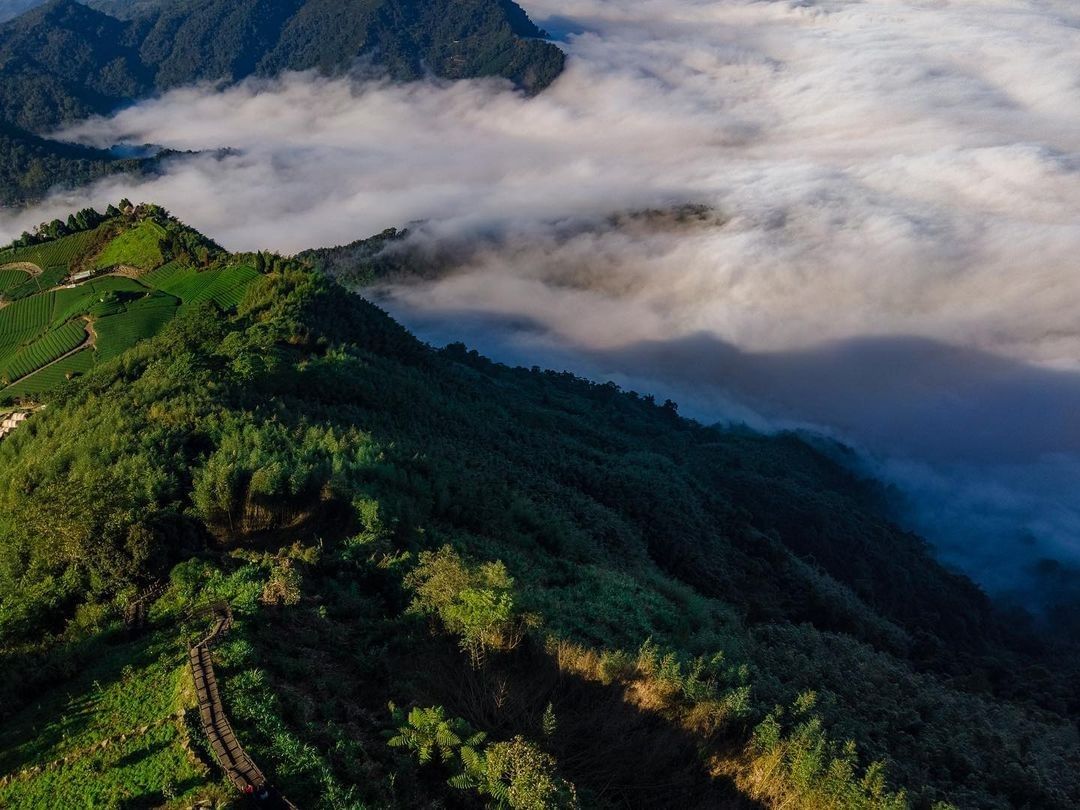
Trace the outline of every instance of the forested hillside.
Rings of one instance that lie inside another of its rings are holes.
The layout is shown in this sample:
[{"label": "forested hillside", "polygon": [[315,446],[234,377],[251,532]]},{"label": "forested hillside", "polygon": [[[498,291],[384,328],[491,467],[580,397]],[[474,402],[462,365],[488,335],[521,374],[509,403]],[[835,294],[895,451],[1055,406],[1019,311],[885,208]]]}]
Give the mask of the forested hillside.
[{"label": "forested hillside", "polygon": [[[301,807],[910,807],[1069,808],[1080,802],[1075,651],[1044,648],[1019,617],[1002,617],[972,583],[935,563],[924,542],[886,520],[878,487],[851,475],[803,437],[707,427],[680,418],[675,405],[559,373],[499,366],[457,344],[439,352],[418,342],[384,313],[302,261],[270,256],[230,257],[153,208],[114,216],[116,252],[146,249],[145,231],[158,228],[218,265],[248,263],[256,274],[233,310],[209,297],[179,309],[158,334],[34,400],[42,408],[0,444],[0,803],[7,807],[189,805],[230,791],[201,731],[185,650],[210,628],[198,605],[226,601],[237,622],[213,653],[226,709],[241,743],[277,787]],[[144,629],[123,631],[120,618],[136,592],[159,580],[164,586]]]},{"label": "forested hillside", "polygon": [[516,5],[498,0],[284,0],[180,0],[140,8],[131,18],[122,20],[71,0],[52,0],[0,26],[0,115],[9,123],[37,132],[96,113],[107,113],[118,105],[157,91],[202,80],[237,81],[251,75],[272,75],[281,71],[317,68],[330,73],[350,69],[358,57],[368,56],[397,79],[419,78],[427,70],[444,77],[506,76],[530,91],[540,91],[560,73],[564,58],[557,47],[531,38],[542,34]]},{"label": "forested hillside", "polygon": [[16,205],[39,198],[55,185],[80,186],[107,175],[122,172],[138,172],[151,170],[159,161],[155,158],[127,158],[114,155],[110,152],[42,138],[5,123],[0,123],[0,205]]},{"label": "forested hillside", "polygon": [[542,34],[515,4],[502,0],[182,0],[159,3],[104,3],[98,7],[123,13],[123,19],[72,0],[51,0],[0,26],[0,115],[3,170],[0,174],[0,202],[11,204],[36,197],[53,185],[75,186],[106,173],[144,169],[147,164],[111,159],[107,154],[33,137],[93,114],[106,114],[124,104],[167,89],[199,81],[238,81],[252,75],[269,76],[288,70],[348,71],[361,59],[398,80],[417,79],[428,73],[447,78],[503,76],[529,92],[540,92],[561,72],[564,58],[559,48],[535,38]]}]

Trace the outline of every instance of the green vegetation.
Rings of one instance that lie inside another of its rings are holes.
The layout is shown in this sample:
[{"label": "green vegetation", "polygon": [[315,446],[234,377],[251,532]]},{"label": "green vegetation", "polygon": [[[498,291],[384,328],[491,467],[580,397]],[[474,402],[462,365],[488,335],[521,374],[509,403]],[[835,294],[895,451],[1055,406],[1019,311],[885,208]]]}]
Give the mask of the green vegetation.
[{"label": "green vegetation", "polygon": [[54,390],[64,383],[85,373],[93,367],[95,358],[93,349],[84,349],[36,372],[3,389],[0,394],[10,400],[32,399]]},{"label": "green vegetation", "polygon": [[140,277],[141,282],[153,288],[168,292],[171,284],[178,283],[183,279],[196,272],[194,269],[177,260],[164,264]]},{"label": "green vegetation", "polygon": [[31,276],[23,284],[9,289],[2,295],[5,301],[17,301],[48,290],[60,283],[69,274],[65,267],[53,267],[40,273]]},{"label": "green vegetation", "polygon": [[556,774],[557,761],[537,745],[518,736],[510,741],[493,743],[483,750],[462,749],[463,772],[450,782],[455,787],[474,790],[493,799],[496,807],[508,807],[517,810],[545,810],[549,808],[577,808],[578,803],[574,787]]},{"label": "green vegetation", "polygon": [[98,338],[96,350],[99,362],[104,362],[117,356],[141,340],[149,338],[159,333],[167,322],[175,315],[178,302],[175,298],[163,295],[152,295],[140,299],[127,305],[124,309],[123,317],[105,317],[96,324]]},{"label": "green vegetation", "polygon": [[191,301],[199,294],[207,290],[217,281],[220,271],[202,271],[193,267],[179,267],[159,279],[147,281],[162,290],[186,301]]},{"label": "green vegetation", "polygon": [[123,231],[110,242],[96,259],[97,268],[102,269],[125,266],[143,270],[151,270],[163,264],[161,242],[166,236],[166,230],[152,219],[141,220],[135,227]]},{"label": "green vegetation", "polygon": [[93,242],[99,238],[98,225],[120,213],[111,207],[105,216],[89,208],[70,215],[66,222],[58,219],[42,224],[33,234],[25,233],[10,245],[0,251],[0,260],[7,262],[21,261],[30,262],[40,268],[55,266],[71,267],[74,258],[86,253]]},{"label": "green vegetation", "polygon": [[[30,278],[26,271],[16,271],[26,280],[3,293],[13,303],[0,309],[0,401],[10,402],[41,395],[89,369],[95,363],[106,363],[142,340],[156,335],[177,312],[180,306],[210,302],[224,310],[235,309],[259,274],[253,267],[225,257],[217,246],[188,230],[151,205],[140,211],[125,203],[126,215],[114,208],[104,216],[88,208],[64,223],[59,220],[44,226],[42,233],[24,235],[17,244],[0,252],[0,260],[50,268]],[[110,269],[119,266],[140,277],[106,275],[52,290],[73,271]],[[94,337],[94,347],[66,357],[85,342],[88,334]],[[170,281],[175,282],[175,295],[155,288]]]},{"label": "green vegetation", "polygon": [[68,270],[73,269],[75,261],[89,251],[100,236],[99,229],[93,228],[84,231],[73,233],[71,235],[23,249],[15,253],[15,261],[28,261],[45,268],[61,267]]},{"label": "green vegetation", "polygon": [[[781,724],[781,709],[774,710],[755,730],[752,744],[753,764],[748,774],[743,777],[753,797],[787,807],[816,810],[820,808],[901,810],[909,806],[905,795],[890,793],[886,789],[883,763],[873,763],[862,775],[858,775],[855,744],[850,741],[841,747],[833,744],[823,732],[821,718],[811,713],[818,697],[812,691],[798,695],[791,708],[798,724],[786,734]],[[936,810],[945,810],[946,804],[935,803]]]},{"label": "green vegetation", "polygon": [[301,253],[298,257],[316,269],[348,285],[367,286],[400,274],[414,277],[418,274],[427,273],[438,275],[439,263],[426,256],[424,262],[419,262],[407,252],[394,250],[395,246],[404,244],[408,231],[391,228],[376,236],[335,247],[310,250]]},{"label": "green vegetation", "polygon": [[52,317],[52,324],[57,325],[83,313],[89,313],[95,306],[120,301],[141,298],[148,294],[147,288],[141,283],[124,277],[104,276],[72,287],[56,290],[53,295],[54,303]]},{"label": "green vegetation", "polygon": [[0,270],[0,297],[10,289],[19,287],[30,279],[30,274],[27,270],[13,269]]},{"label": "green vegetation", "polygon": [[[16,774],[11,784],[0,784],[0,805],[30,808],[150,806],[181,796],[194,784],[204,784],[207,770],[184,751],[190,732],[182,713],[188,707],[184,650],[176,645],[174,632],[164,632],[129,641],[117,634],[96,648],[95,660],[70,678],[66,690],[49,693],[32,706],[7,718],[0,733],[0,772]],[[30,773],[31,763],[39,763],[40,771]]]},{"label": "green vegetation", "polygon": [[502,562],[489,562],[470,569],[449,545],[436,552],[421,552],[417,567],[405,578],[405,585],[416,593],[409,610],[422,615],[437,616],[448,632],[458,637],[463,650],[468,652],[474,664],[479,665],[489,651],[513,649],[520,643],[528,626],[536,623],[534,618],[516,616],[513,597],[513,581]]},{"label": "green vegetation", "polygon": [[0,309],[0,339],[10,336],[19,336],[29,334],[36,334],[44,330],[49,323],[56,293],[42,293],[31,297],[19,300],[7,307]]},{"label": "green vegetation", "polygon": [[188,300],[195,303],[205,300],[211,300],[220,307],[224,309],[232,309],[238,307],[252,282],[259,277],[259,273],[252,267],[245,265],[239,265],[225,268],[214,282],[201,294],[197,294]]},{"label": "green vegetation", "polygon": [[[101,216],[92,211],[91,223],[87,223],[85,211],[80,213],[82,223],[76,223],[74,215],[70,220],[70,225],[57,220],[45,227],[54,235],[40,242],[41,237],[27,234],[15,245],[0,251],[0,265],[14,265],[22,267],[21,276],[13,279],[22,283],[0,284],[0,297],[5,301],[17,301],[48,290],[60,284],[87,259],[101,240],[106,237],[109,230],[96,226]],[[4,273],[16,271],[0,271]]]},{"label": "green vegetation", "polygon": [[[12,807],[80,804],[186,807],[229,790],[201,739],[183,659],[186,644],[208,631],[190,608],[217,599],[229,600],[238,621],[214,656],[227,712],[246,750],[286,795],[303,808],[459,806],[554,807],[770,806],[795,808],[1076,807],[1080,800],[1076,651],[1043,645],[1018,616],[1002,617],[971,582],[938,566],[922,541],[888,522],[880,489],[853,476],[801,437],[706,427],[680,418],[674,406],[563,374],[503,367],[455,345],[439,352],[419,343],[381,311],[300,262],[261,254],[231,257],[155,209],[108,218],[112,238],[150,216],[164,231],[161,268],[135,279],[105,279],[0,309],[0,337],[11,311],[20,312],[23,342],[106,304],[118,312],[95,320],[98,343],[7,388],[23,396],[45,374],[41,410],[0,444],[0,777],[0,803]],[[158,577],[170,583],[145,638],[122,635],[117,617],[132,594]],[[232,310],[213,302],[226,292],[241,303]],[[221,280],[251,277],[242,294]]]},{"label": "green vegetation", "polygon": [[195,304],[211,300],[223,309],[235,308],[241,302],[248,287],[259,275],[258,271],[247,265],[233,265],[218,269],[201,270],[171,262],[142,278],[143,282],[179,298],[186,304]]},{"label": "green vegetation", "polygon": [[421,765],[431,763],[433,752],[438,751],[440,762],[455,772],[447,782],[455,788],[475,791],[492,799],[496,806],[527,810],[544,810],[548,808],[573,808],[579,806],[574,787],[558,776],[556,760],[537,745],[519,736],[508,742],[500,742],[481,747],[487,735],[474,730],[461,718],[447,718],[443,707],[415,708],[406,716],[391,704],[390,708],[398,730],[388,741],[389,746],[407,749],[416,756]]},{"label": "green vegetation", "polygon": [[148,173],[158,165],[158,159],[138,159],[118,157],[108,151],[55,141],[37,136],[26,130],[0,121],[0,205],[19,205],[39,199],[54,188],[72,188],[82,186],[106,176],[121,173]]},{"label": "green vegetation", "polygon": [[18,350],[0,369],[0,381],[7,383],[20,379],[73,351],[86,341],[86,333],[81,323],[72,321],[48,332],[40,338]]}]

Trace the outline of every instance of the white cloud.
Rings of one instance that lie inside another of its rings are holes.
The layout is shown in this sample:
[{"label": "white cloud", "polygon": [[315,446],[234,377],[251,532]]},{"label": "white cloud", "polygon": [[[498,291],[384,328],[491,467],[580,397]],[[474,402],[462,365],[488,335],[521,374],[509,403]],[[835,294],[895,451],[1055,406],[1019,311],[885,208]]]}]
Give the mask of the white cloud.
[{"label": "white cloud", "polygon": [[[548,92],[528,100],[499,82],[364,84],[299,75],[227,89],[187,88],[69,132],[91,143],[152,142],[180,149],[236,148],[236,155],[178,160],[163,177],[147,181],[114,180],[0,219],[0,239],[76,204],[108,202],[121,196],[158,201],[233,249],[267,247],[288,251],[343,242],[422,218],[426,240],[482,235],[485,246],[449,278],[396,291],[395,309],[442,336],[463,322],[491,325],[496,317],[534,322],[528,334],[483,332],[491,348],[521,358],[530,350],[596,371],[671,386],[706,409],[759,398],[767,387],[773,416],[831,426],[887,455],[912,445],[901,430],[850,420],[837,401],[809,408],[806,397],[740,379],[703,382],[677,369],[648,367],[623,350],[645,341],[674,343],[704,333],[770,368],[764,359],[834,342],[909,335],[1020,361],[999,373],[1038,386],[1022,363],[1076,370],[1080,363],[1080,8],[1066,0],[907,0],[763,2],[740,0],[530,0],[528,10],[550,31],[566,34],[569,69]],[[706,202],[723,212],[725,223],[688,231],[567,230],[566,220],[599,220],[612,211],[682,202]],[[949,376],[912,380],[904,396],[925,395],[909,414],[934,402],[939,434],[966,429]],[[1044,465],[1043,453],[1075,453],[1073,428],[1065,424],[1058,434],[1029,443],[1027,463]],[[1036,420],[1017,385],[995,388],[994,415],[1016,411]],[[1036,476],[1015,475],[1017,494],[1059,493]],[[1055,408],[1074,401],[1069,386],[1053,393]],[[992,440],[983,439],[980,462],[994,466]],[[1027,403],[1044,401],[1033,386]]]}]

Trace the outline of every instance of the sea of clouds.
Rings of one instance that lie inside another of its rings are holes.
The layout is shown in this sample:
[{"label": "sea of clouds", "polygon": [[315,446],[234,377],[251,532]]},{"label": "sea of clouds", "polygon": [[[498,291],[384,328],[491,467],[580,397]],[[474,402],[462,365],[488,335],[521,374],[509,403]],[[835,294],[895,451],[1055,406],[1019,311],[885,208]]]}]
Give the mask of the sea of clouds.
[{"label": "sea of clouds", "polygon": [[[569,52],[568,70],[547,92],[529,99],[499,81],[392,83],[295,75],[228,88],[187,88],[67,130],[65,137],[99,145],[153,143],[181,150],[235,150],[174,160],[160,178],[110,179],[82,192],[58,194],[34,209],[0,215],[0,241],[74,206],[106,204],[122,196],[158,202],[231,249],[271,248],[286,252],[346,242],[411,222],[416,245],[469,244],[461,261],[441,278],[383,289],[380,301],[434,343],[462,339],[503,360],[568,368],[679,399],[685,413],[705,420],[738,419],[760,427],[812,427],[856,445],[869,468],[906,493],[905,519],[993,592],[1045,606],[1076,586],[1080,539],[1080,7],[1071,0],[801,0],[528,0],[526,8]],[[690,221],[611,215],[689,203],[710,206],[711,215]]]}]

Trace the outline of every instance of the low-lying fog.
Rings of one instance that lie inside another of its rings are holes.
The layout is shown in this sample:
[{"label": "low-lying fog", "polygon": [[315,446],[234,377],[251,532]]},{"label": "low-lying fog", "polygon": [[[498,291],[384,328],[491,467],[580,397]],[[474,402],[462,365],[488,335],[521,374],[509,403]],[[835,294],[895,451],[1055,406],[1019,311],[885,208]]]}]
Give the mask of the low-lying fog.
[{"label": "low-lying fog", "polygon": [[[78,204],[103,205],[122,196],[157,201],[232,249],[297,249],[336,244],[422,219],[413,239],[425,246],[472,243],[456,269],[435,281],[400,283],[380,299],[419,334],[438,343],[460,338],[503,360],[576,369],[680,400],[684,413],[704,419],[739,419],[760,427],[813,426],[862,448],[870,470],[905,489],[908,521],[993,592],[1045,606],[1077,589],[1080,533],[1080,7],[1069,0],[909,0],[758,2],[740,0],[528,0],[525,7],[570,53],[568,70],[548,92],[529,100],[497,82],[390,84],[299,75],[222,90],[209,87],[182,90],[72,129],[66,136],[101,145],[153,143],[182,150],[235,148],[231,154],[175,160],[161,178],[111,181],[0,218],[0,240]],[[704,217],[609,216],[688,203],[711,207]]]}]

